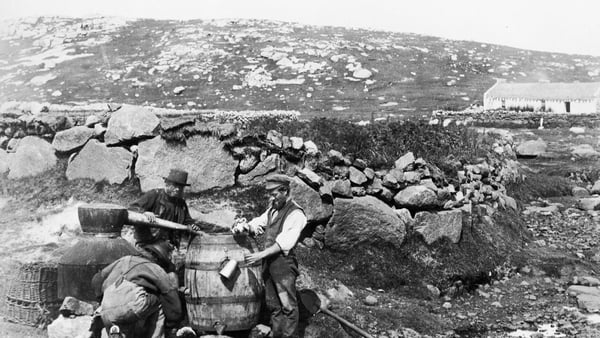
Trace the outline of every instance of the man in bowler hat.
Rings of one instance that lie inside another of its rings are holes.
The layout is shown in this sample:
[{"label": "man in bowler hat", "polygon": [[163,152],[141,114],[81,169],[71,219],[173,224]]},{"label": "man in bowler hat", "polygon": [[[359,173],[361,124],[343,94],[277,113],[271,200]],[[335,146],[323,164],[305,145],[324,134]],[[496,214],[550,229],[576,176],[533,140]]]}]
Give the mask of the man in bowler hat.
[{"label": "man in bowler hat", "polygon": [[[146,217],[149,223],[155,223],[158,218],[190,226],[190,230],[199,230],[199,227],[194,225],[195,220],[190,215],[187,204],[183,197],[184,187],[191,185],[187,183],[188,174],[186,171],[178,169],[171,169],[167,177],[164,177],[165,189],[154,189],[147,192],[130,205],[129,209],[138,212],[143,213]],[[146,245],[155,243],[158,241],[166,241],[174,247],[179,248],[180,240],[180,235],[175,230],[139,225],[134,227],[134,237],[138,249],[142,249]]]}]

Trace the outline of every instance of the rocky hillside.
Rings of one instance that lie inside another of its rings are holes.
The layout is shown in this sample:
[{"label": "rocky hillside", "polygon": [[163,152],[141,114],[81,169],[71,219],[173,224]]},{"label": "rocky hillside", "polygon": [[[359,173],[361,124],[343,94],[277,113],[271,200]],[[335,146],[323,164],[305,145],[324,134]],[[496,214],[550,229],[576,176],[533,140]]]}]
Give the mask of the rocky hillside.
[{"label": "rocky hillside", "polygon": [[375,118],[387,115],[417,116],[435,109],[461,109],[481,102],[483,92],[499,78],[515,81],[600,81],[600,57],[537,52],[475,42],[457,41],[418,35],[356,29],[308,26],[298,24],[257,20],[185,21],[131,20],[111,18],[68,19],[63,18],[35,18],[0,23],[0,103],[13,100],[47,102],[53,104],[113,102],[183,109],[272,110],[297,110],[310,116],[334,115],[349,118]]}]

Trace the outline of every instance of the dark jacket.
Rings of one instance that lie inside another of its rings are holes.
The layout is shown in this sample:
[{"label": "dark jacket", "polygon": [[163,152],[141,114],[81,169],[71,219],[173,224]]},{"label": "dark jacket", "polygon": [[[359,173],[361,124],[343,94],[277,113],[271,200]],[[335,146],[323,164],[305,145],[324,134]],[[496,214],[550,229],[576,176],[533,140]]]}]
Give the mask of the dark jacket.
[{"label": "dark jacket", "polygon": [[162,267],[144,257],[130,255],[121,258],[109,265],[99,272],[95,274],[92,280],[92,285],[97,296],[100,297],[109,286],[122,277],[129,281],[145,288],[147,292],[154,294],[159,297],[162,305],[166,320],[172,322],[177,322],[183,319],[183,311],[176,285],[172,285],[166,272]]},{"label": "dark jacket", "polygon": [[[158,218],[182,224],[190,224],[194,223],[194,219],[190,216],[188,206],[184,199],[170,196],[162,189],[154,189],[146,193],[130,205],[129,210],[143,213],[149,211],[155,214]],[[158,228],[154,228],[146,226],[135,226],[135,238],[138,243],[148,244],[160,239],[167,240],[177,247],[179,247],[180,238],[173,230]]]}]

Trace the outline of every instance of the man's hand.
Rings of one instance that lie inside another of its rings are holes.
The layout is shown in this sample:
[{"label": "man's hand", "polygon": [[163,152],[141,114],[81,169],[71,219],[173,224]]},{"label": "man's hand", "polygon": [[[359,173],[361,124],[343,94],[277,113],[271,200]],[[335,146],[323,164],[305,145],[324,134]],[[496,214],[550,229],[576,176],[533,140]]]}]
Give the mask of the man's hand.
[{"label": "man's hand", "polygon": [[252,265],[257,262],[258,262],[264,258],[263,255],[263,251],[259,252],[253,253],[246,253],[244,256],[245,262],[250,265]]},{"label": "man's hand", "polygon": [[250,223],[249,225],[249,230],[250,234],[254,235],[255,236],[261,235],[264,233],[264,229],[262,227],[258,226],[252,226]]},{"label": "man's hand", "polygon": [[156,223],[156,217],[152,212],[148,211],[147,211],[142,214],[146,216],[148,222],[151,223]]}]

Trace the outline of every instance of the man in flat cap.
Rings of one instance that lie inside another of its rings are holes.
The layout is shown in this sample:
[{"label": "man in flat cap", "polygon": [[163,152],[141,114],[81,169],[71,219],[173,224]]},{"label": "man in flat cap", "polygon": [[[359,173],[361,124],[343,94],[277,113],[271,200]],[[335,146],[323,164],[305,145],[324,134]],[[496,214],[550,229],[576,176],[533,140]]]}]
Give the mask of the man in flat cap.
[{"label": "man in flat cap", "polygon": [[267,178],[265,187],[268,193],[270,204],[265,213],[245,224],[238,224],[233,229],[234,233],[245,230],[256,235],[265,234],[265,249],[259,252],[247,254],[244,258],[249,265],[262,260],[265,285],[265,295],[267,307],[271,314],[271,321],[273,338],[283,338],[298,337],[298,329],[299,313],[295,287],[296,279],[299,274],[298,265],[294,250],[303,229],[307,223],[307,219],[303,210],[290,196],[290,178],[284,175],[276,174]]}]

